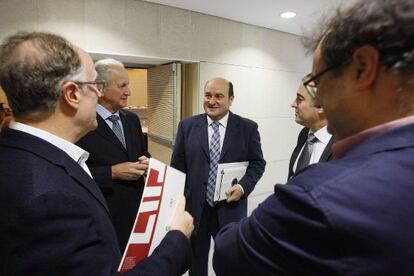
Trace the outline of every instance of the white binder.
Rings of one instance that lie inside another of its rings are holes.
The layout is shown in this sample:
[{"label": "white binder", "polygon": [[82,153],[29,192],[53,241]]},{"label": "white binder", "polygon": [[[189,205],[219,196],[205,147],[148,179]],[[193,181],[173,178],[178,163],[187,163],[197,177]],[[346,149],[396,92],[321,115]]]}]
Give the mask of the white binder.
[{"label": "white binder", "polygon": [[245,175],[247,167],[249,163],[247,162],[236,162],[232,163],[226,163],[218,164],[217,175],[214,196],[214,201],[219,201],[227,199],[226,191],[235,184],[239,183],[240,179]]}]

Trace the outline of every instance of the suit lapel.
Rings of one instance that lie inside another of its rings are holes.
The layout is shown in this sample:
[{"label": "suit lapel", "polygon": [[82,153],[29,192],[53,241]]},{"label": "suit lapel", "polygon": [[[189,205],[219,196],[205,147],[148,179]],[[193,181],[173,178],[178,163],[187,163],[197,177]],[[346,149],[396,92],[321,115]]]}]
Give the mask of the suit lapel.
[{"label": "suit lapel", "polygon": [[221,152],[220,159],[221,160],[223,159],[233,143],[239,139],[240,139],[240,134],[239,121],[238,121],[236,116],[230,112],[229,111],[229,116],[226,129],[225,131],[225,135],[223,145]]},{"label": "suit lapel", "polygon": [[208,136],[208,132],[207,115],[203,115],[205,116],[200,116],[200,118],[198,122],[197,123],[197,127],[200,129],[197,131],[198,135],[198,141],[200,145],[208,160],[209,160],[210,156],[209,153]]},{"label": "suit lapel", "polygon": [[[126,150],[115,134],[102,117],[97,113],[97,119],[98,125],[96,131],[97,133],[105,139],[109,141],[113,144],[116,145],[125,151],[127,151]],[[125,120],[123,121],[122,122],[123,125]]]},{"label": "suit lapel", "polygon": [[110,213],[107,205],[102,193],[99,188],[97,184],[94,181],[79,165],[74,162],[69,162],[74,160],[66,160],[63,165],[68,174],[93,195],[103,206],[106,210],[110,217]]},{"label": "suit lapel", "polygon": [[325,148],[321,156],[319,161],[321,162],[331,160],[332,158],[332,153],[331,149],[332,145],[334,142],[334,137],[332,136]]},{"label": "suit lapel", "polygon": [[[133,148],[131,144],[133,140],[133,125],[127,120],[126,115],[122,110],[119,111],[120,118],[122,122],[125,140],[126,145],[127,149],[126,150],[128,154],[129,160],[135,160],[138,158],[135,156],[133,156],[132,148]],[[119,143],[122,147],[123,148],[124,148],[121,143]]]},{"label": "suit lapel", "polygon": [[309,128],[304,127],[300,132],[298,136],[296,147],[294,149],[292,153],[292,155],[289,162],[289,172],[288,179],[290,179],[294,174],[293,167],[296,160],[297,159],[301,149],[306,141],[308,136]]}]

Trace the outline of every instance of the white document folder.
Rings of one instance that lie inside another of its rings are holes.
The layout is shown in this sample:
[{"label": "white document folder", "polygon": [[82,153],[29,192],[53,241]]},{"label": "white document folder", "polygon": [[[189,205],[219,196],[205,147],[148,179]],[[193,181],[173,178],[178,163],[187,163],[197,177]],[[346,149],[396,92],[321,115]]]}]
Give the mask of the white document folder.
[{"label": "white document folder", "polygon": [[226,163],[218,164],[217,175],[215,189],[214,197],[214,201],[219,201],[227,199],[226,191],[235,184],[239,183],[240,179],[245,175],[247,167],[249,163],[247,162],[235,162],[233,163]]}]

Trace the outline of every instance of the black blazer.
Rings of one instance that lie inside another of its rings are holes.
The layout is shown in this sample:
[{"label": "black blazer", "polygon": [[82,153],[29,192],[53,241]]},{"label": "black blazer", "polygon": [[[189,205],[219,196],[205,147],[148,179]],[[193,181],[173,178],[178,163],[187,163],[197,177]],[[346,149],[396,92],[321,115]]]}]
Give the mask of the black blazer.
[{"label": "black blazer", "polygon": [[[104,197],[93,179],[72,159],[62,150],[39,138],[20,131],[7,128],[0,133],[0,186],[2,190],[0,194],[0,216],[2,220],[0,227],[0,275],[117,275],[117,270],[121,257],[115,233]],[[131,271],[129,275],[182,275],[188,267],[191,259],[191,247],[189,241],[181,232],[171,231],[152,255]]]},{"label": "black blazer", "polygon": [[[209,154],[207,116],[206,114],[200,114],[180,122],[172,156],[171,166],[180,170],[187,174],[186,178],[185,195],[187,199],[186,207],[194,218],[195,232],[197,231],[200,220],[201,214],[205,201],[210,159]],[[243,118],[230,112],[225,136],[220,158],[219,163],[250,161],[245,175],[239,182],[243,188],[245,193],[243,197],[237,202],[229,204],[220,204],[217,210],[217,215],[219,222],[219,228],[231,222],[239,220],[247,215],[247,197],[252,191],[264,172],[266,163],[263,157],[258,129],[258,125],[254,122],[248,119]]]},{"label": "black blazer", "polygon": [[[309,131],[309,128],[305,127],[300,131],[300,132],[298,136],[297,143],[296,147],[294,149],[290,158],[289,165],[288,180],[295,174],[293,170],[293,167],[296,160],[297,159],[300,152],[307,139]],[[332,159],[332,153],[331,148],[334,141],[333,137],[333,135],[324,150],[319,160],[319,162],[324,162],[328,161]]]},{"label": "black blazer", "polygon": [[136,162],[140,156],[145,155],[150,157],[143,136],[139,119],[135,113],[121,109],[119,112],[123,127],[127,149],[125,149],[114,133],[101,116],[97,113],[97,119],[98,125],[96,130],[89,133],[76,144],[89,152],[90,156],[87,162],[93,177],[101,189],[107,201],[116,231],[122,252],[126,245],[133,226],[143,192],[144,182],[143,176],[136,181],[112,180],[111,169],[112,165],[124,162]]}]

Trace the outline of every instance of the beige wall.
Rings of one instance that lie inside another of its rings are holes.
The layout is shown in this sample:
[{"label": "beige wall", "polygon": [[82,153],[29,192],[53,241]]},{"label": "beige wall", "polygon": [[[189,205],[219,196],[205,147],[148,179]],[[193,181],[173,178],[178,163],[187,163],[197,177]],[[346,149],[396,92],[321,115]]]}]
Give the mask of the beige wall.
[{"label": "beige wall", "polygon": [[147,70],[145,69],[134,69],[128,68],[128,74],[130,82],[129,87],[131,91],[131,95],[128,99],[128,106],[145,106],[145,108],[148,104],[147,99]]},{"label": "beige wall", "polygon": [[287,175],[289,155],[296,142],[297,134],[300,128],[294,121],[290,103],[294,97],[301,77],[310,71],[311,58],[306,57],[300,43],[300,37],[281,32],[240,23],[202,14],[136,0],[34,0],[30,1],[16,0],[0,0],[0,40],[9,34],[22,29],[54,32],[62,35],[90,52],[136,56],[165,58],[171,60],[193,60],[200,61],[200,102],[205,81],[212,77],[221,76],[228,78],[234,83],[236,98],[231,109],[240,115],[248,117],[258,122],[267,166],[265,174],[250,198],[249,208],[256,206],[258,202],[273,191],[273,183],[284,182]]},{"label": "beige wall", "polygon": [[199,90],[200,82],[199,78],[200,74],[200,63],[192,63],[190,64],[183,64],[182,69],[182,75],[183,79],[182,84],[182,108],[181,119],[184,119],[199,113]]}]

